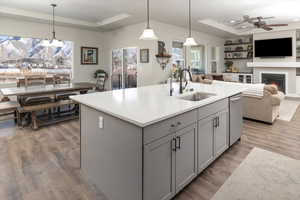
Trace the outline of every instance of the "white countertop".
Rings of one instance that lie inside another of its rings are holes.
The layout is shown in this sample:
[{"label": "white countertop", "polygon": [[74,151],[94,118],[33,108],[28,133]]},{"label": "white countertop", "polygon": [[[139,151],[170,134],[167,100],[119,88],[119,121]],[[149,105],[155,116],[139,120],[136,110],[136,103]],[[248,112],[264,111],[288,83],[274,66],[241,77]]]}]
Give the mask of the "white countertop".
[{"label": "white countertop", "polygon": [[[127,121],[140,127],[145,127],[152,124],[186,112],[206,105],[231,96],[241,93],[246,89],[246,85],[240,84],[215,81],[212,85],[209,85],[197,83],[190,83],[188,88],[194,88],[194,92],[204,92],[217,94],[215,96],[196,102],[183,100],[178,98],[178,83],[173,84],[175,92],[174,96],[169,96],[169,85],[157,85],[135,88],[94,93],[82,95],[72,96],[71,99],[85,105],[123,120]],[[185,95],[193,92],[189,92],[184,94]]]}]

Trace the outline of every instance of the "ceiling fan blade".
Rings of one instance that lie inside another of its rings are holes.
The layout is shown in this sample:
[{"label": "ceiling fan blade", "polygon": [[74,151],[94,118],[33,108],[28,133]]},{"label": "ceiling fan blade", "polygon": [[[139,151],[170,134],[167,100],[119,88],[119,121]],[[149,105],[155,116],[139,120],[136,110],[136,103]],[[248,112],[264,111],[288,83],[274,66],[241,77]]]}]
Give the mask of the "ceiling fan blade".
[{"label": "ceiling fan blade", "polygon": [[288,26],[288,24],[268,24],[268,26],[274,26],[272,27],[279,26]]},{"label": "ceiling fan blade", "polygon": [[272,16],[270,17],[262,17],[263,20],[270,19],[274,19],[276,17]]},{"label": "ceiling fan blade", "polygon": [[270,31],[274,29],[272,28],[267,25],[259,27],[263,29],[265,29],[263,30]]},{"label": "ceiling fan blade", "polygon": [[252,18],[248,17],[248,20],[258,20],[262,18],[263,17],[250,17]]}]

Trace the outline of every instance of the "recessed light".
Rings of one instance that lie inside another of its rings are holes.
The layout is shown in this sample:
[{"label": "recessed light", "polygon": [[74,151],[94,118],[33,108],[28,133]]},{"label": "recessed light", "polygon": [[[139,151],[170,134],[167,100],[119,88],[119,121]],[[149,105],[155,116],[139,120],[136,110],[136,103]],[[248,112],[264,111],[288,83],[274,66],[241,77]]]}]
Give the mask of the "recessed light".
[{"label": "recessed light", "polygon": [[236,22],[235,20],[230,20],[229,22],[232,24]]},{"label": "recessed light", "polygon": [[241,26],[242,29],[244,29],[248,27],[244,25],[245,26]]}]

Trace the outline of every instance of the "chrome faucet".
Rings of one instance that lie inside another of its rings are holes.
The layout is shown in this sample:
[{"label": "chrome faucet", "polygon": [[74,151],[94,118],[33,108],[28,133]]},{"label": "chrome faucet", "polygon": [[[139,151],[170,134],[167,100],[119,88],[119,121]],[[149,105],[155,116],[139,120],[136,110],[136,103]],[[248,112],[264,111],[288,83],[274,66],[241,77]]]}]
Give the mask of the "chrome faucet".
[{"label": "chrome faucet", "polygon": [[192,76],[190,71],[190,67],[182,69],[178,69],[180,70],[179,73],[179,80],[180,82],[179,93],[182,94],[184,89],[185,89],[188,83],[188,81],[186,81],[184,88],[183,85],[183,79],[184,71],[188,72],[191,82],[192,80]]},{"label": "chrome faucet", "polygon": [[170,86],[169,84],[170,89],[169,93],[170,91],[170,96],[173,96],[173,90],[174,92],[173,85],[173,78],[172,76],[169,78],[169,82]]}]

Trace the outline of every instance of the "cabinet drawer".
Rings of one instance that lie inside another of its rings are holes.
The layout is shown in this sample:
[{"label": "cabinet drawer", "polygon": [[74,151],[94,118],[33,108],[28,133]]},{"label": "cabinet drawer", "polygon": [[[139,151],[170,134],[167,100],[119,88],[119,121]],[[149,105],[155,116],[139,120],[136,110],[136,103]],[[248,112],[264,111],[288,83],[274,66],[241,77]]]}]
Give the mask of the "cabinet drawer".
[{"label": "cabinet drawer", "polygon": [[205,118],[209,116],[225,109],[228,109],[229,104],[228,103],[228,98],[221,100],[211,104],[205,106],[198,109],[198,120],[204,119]]},{"label": "cabinet drawer", "polygon": [[170,134],[187,126],[197,121],[197,110],[193,110],[185,113],[157,123],[144,128],[144,144],[147,144],[153,141]]}]

